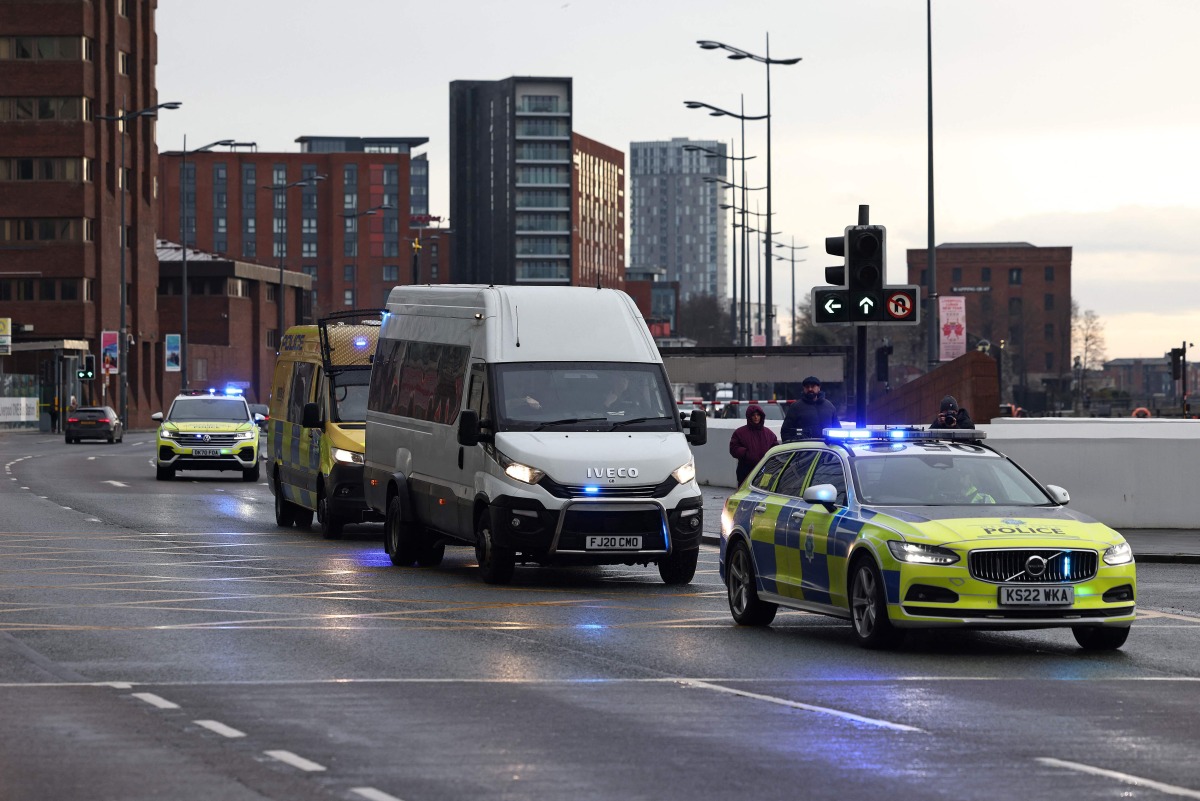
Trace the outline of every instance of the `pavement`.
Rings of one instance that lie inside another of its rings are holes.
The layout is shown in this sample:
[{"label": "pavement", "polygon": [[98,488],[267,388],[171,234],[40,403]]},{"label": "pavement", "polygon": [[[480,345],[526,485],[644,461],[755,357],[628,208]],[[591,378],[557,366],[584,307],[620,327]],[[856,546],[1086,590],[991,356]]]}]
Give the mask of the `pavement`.
[{"label": "pavement", "polygon": [[[1177,563],[1200,564],[1200,529],[1137,529],[1123,528],[1119,531],[1131,545],[1136,561],[1144,563]],[[704,503],[704,519],[703,542],[714,545],[719,544],[721,514],[725,501],[733,493],[733,488],[705,485],[701,487]],[[41,432],[36,429],[24,428],[20,429],[0,429],[0,443],[16,440],[29,435],[47,436],[47,432]]]},{"label": "pavement", "polygon": [[[1146,563],[1175,563],[1200,564],[1200,530],[1186,529],[1137,529],[1121,528],[1120,532],[1130,544],[1137,562]],[[719,545],[721,514],[725,501],[735,490],[727,487],[701,486],[704,502],[704,521],[703,540],[706,544]]]}]

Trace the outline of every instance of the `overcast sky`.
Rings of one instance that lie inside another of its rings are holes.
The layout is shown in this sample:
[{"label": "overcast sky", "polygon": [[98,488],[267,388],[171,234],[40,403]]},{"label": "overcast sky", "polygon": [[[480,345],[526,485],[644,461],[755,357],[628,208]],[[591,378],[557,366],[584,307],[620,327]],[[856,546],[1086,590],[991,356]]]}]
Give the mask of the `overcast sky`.
[{"label": "overcast sky", "polygon": [[[421,3],[399,0],[166,0],[158,8],[159,101],[182,100],[182,109],[162,113],[157,133],[163,150],[228,138],[258,141],[259,150],[296,152],[300,135],[426,136],[431,170],[431,213],[448,216],[448,86],[455,79],[497,80],[516,75],[573,77],[575,131],[628,153],[629,142],[683,137],[729,141],[740,136],[737,122],[684,108],[691,98],[735,110],[743,93],[748,115],[765,112],[764,67],[697,48],[696,39],[716,39],[761,55],[768,32],[773,57],[803,57],[799,65],[772,69],[773,203],[781,241],[810,245],[796,278],[801,291],[823,282],[824,239],[856,221],[858,204],[870,204],[871,222],[888,227],[889,283],[905,283],[905,249],[927,245],[926,3],[922,0],[454,0]],[[1200,334],[1200,62],[1198,0],[933,0],[935,225],[937,243],[1003,241],[1073,247],[1073,294],[1081,308],[1101,315],[1110,357],[1156,356]],[[765,181],[765,125],[747,123],[752,186]],[[782,321],[790,296],[790,267],[780,261],[774,284]]]}]

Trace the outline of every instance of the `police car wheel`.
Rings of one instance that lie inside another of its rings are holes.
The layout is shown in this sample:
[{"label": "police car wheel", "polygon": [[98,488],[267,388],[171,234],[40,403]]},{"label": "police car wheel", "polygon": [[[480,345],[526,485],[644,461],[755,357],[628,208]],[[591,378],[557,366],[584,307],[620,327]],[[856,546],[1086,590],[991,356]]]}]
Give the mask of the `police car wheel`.
[{"label": "police car wheel", "polygon": [[770,624],[776,615],[778,608],[776,604],[763,601],[757,595],[757,584],[753,562],[749,548],[743,540],[737,540],[728,552],[727,560],[726,579],[730,611],[734,619],[739,625],[752,626],[764,626]]},{"label": "police car wheel", "polygon": [[253,468],[245,469],[242,470],[242,480],[248,482],[257,482],[260,477],[260,466],[258,462],[256,462]]},{"label": "police car wheel", "polygon": [[492,533],[489,513],[485,509],[477,518],[475,551],[481,577],[485,583],[502,585],[510,583],[515,569],[515,552],[495,545]]},{"label": "police car wheel", "polygon": [[392,497],[388,504],[385,521],[385,550],[394,566],[411,566],[417,561],[418,553],[418,544],[415,539],[413,525],[403,520],[403,506],[399,495]]},{"label": "police car wheel", "polygon": [[870,649],[883,649],[897,646],[903,638],[903,632],[892,625],[888,613],[882,577],[874,562],[868,557],[861,557],[853,566],[850,600],[853,631],[860,645]]},{"label": "police car wheel", "polygon": [[322,486],[319,491],[317,506],[317,519],[320,524],[322,534],[325,539],[339,539],[343,534],[344,520],[330,512],[327,494]]},{"label": "police car wheel", "polygon": [[663,557],[658,564],[660,576],[666,585],[685,585],[691,582],[696,572],[699,550],[695,549],[681,551],[675,551]]},{"label": "police car wheel", "polygon": [[276,474],[274,484],[274,512],[277,525],[281,527],[290,527],[295,524],[294,507],[291,503],[284,498],[281,483],[278,474]]},{"label": "police car wheel", "polygon": [[1085,650],[1093,651],[1114,650],[1121,648],[1126,641],[1130,630],[1129,627],[1109,628],[1077,626],[1072,628],[1072,632],[1079,646]]},{"label": "police car wheel", "polygon": [[175,468],[168,466],[156,465],[156,479],[160,481],[172,480],[175,475]]}]

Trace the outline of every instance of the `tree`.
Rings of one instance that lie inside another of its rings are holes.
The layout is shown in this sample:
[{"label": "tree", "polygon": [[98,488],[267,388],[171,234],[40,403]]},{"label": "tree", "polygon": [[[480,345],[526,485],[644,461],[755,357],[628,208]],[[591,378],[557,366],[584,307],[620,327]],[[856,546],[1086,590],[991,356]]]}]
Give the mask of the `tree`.
[{"label": "tree", "polygon": [[730,340],[731,322],[728,304],[719,300],[714,295],[707,294],[694,296],[681,302],[677,310],[675,334],[696,340],[698,346],[727,346],[732,344]]},{"label": "tree", "polygon": [[1077,301],[1071,300],[1071,325],[1073,360],[1079,383],[1077,389],[1081,396],[1086,395],[1087,378],[1089,371],[1101,371],[1106,357],[1106,347],[1104,333],[1104,325],[1097,313],[1091,310],[1080,312]]}]

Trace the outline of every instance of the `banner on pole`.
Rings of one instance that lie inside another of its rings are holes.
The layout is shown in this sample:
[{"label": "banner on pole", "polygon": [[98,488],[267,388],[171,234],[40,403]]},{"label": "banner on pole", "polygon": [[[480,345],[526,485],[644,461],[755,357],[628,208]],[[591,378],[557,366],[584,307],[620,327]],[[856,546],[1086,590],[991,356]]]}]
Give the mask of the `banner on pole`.
[{"label": "banner on pole", "polygon": [[939,301],[940,347],[939,361],[949,361],[965,354],[966,350],[966,319],[965,298],[960,296],[941,296]]},{"label": "banner on pole", "polygon": [[100,344],[101,348],[101,375],[115,375],[120,373],[118,338],[118,331],[102,331]]},{"label": "banner on pole", "polygon": [[181,334],[165,334],[165,372],[181,372]]}]

